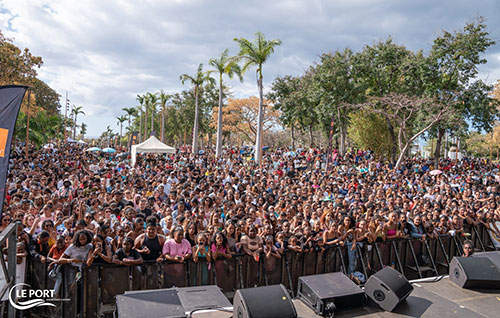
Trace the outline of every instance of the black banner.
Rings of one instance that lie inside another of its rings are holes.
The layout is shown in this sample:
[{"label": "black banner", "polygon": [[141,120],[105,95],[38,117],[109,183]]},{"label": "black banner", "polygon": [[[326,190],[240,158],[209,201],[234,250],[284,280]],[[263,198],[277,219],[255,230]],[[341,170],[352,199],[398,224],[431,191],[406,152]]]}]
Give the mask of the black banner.
[{"label": "black banner", "polygon": [[0,204],[0,217],[3,211],[3,206],[6,190],[6,179],[9,162],[11,144],[16,121],[20,107],[26,91],[29,88],[25,86],[7,85],[9,86],[0,86]]},{"label": "black banner", "polygon": [[139,136],[138,132],[133,132],[131,135],[131,136],[128,148],[129,148],[133,145],[138,144],[138,136]]}]

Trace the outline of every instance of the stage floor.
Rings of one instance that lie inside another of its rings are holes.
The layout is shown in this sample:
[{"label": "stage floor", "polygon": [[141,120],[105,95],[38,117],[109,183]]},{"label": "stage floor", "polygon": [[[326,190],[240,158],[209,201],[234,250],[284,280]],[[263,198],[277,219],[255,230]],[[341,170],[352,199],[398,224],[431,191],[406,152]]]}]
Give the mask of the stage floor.
[{"label": "stage floor", "polygon": [[[392,312],[386,312],[374,307],[370,306],[347,311],[340,311],[335,313],[335,317],[341,318],[352,317],[375,318],[416,317],[425,317],[446,318],[450,317],[459,318],[472,318],[479,317],[496,318],[500,317],[500,287],[496,290],[469,290],[460,288],[447,278],[437,282],[425,282],[413,283],[414,289],[411,295]],[[299,317],[308,318],[322,317],[316,314],[299,300],[296,299],[293,301]],[[215,312],[200,312],[193,314],[193,317],[199,318],[224,317],[231,317],[231,313]]]}]

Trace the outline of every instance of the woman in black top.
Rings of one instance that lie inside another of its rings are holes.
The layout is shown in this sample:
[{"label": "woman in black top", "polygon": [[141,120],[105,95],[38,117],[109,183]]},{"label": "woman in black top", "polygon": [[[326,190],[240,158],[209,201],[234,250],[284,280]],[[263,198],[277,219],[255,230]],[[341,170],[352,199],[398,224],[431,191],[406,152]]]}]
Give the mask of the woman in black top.
[{"label": "woman in black top", "polygon": [[112,255],[111,248],[102,235],[96,234],[93,239],[92,243],[94,250],[90,254],[87,260],[87,266],[94,264],[103,264],[112,262]]},{"label": "woman in black top", "polygon": [[113,257],[113,263],[121,265],[139,265],[143,263],[143,258],[136,249],[133,248],[134,242],[132,239],[127,237],[123,240],[122,247],[118,249]]}]

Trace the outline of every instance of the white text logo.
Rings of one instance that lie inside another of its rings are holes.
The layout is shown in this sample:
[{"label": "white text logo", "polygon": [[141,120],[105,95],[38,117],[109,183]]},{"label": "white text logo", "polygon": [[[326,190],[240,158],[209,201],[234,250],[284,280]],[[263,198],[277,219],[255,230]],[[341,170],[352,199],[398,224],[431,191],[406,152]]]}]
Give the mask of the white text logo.
[{"label": "white text logo", "polygon": [[[36,307],[43,306],[51,306],[56,307],[56,305],[52,303],[46,302],[45,298],[46,299],[50,299],[54,298],[55,290],[49,290],[31,289],[30,285],[22,283],[17,284],[10,288],[9,293],[9,301],[11,305],[15,308],[19,310],[24,310]],[[29,289],[17,289],[17,287],[21,287],[26,285]],[[28,298],[30,300],[22,301],[19,300],[24,298]]]}]

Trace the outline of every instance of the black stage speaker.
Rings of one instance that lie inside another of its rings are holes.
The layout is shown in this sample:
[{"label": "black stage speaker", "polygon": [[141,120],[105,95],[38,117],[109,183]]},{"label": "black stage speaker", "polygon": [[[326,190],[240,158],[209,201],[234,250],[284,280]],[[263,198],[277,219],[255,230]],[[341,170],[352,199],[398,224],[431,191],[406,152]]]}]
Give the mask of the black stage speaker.
[{"label": "black stage speaker", "polygon": [[158,290],[153,290],[129,292],[123,295],[116,296],[117,313],[119,318],[135,318],[139,317],[158,318],[182,318],[186,317],[185,312],[175,289],[162,289]]},{"label": "black stage speaker", "polygon": [[340,272],[330,273],[299,277],[297,295],[302,301],[319,315],[325,316],[333,314],[335,310],[347,309],[366,306],[366,297],[364,291],[344,274]]},{"label": "black stage speaker", "polygon": [[475,253],[471,256],[474,257],[485,257],[491,260],[496,267],[500,270],[500,251],[492,251],[488,252],[481,252]]},{"label": "black stage speaker", "polygon": [[274,285],[254,288],[240,289],[236,291],[233,301],[233,318],[296,318],[297,314],[288,292],[284,286],[280,284],[281,285]]},{"label": "black stage speaker", "polygon": [[233,307],[229,301],[222,292],[220,288],[214,285],[209,286],[203,286],[191,287],[177,288],[178,296],[183,307],[185,312],[189,313],[195,310],[212,309],[227,307]]},{"label": "black stage speaker", "polygon": [[391,311],[400,303],[410,295],[414,288],[403,275],[391,267],[385,267],[385,268],[376,273],[369,278],[365,285],[365,292],[368,297],[374,301],[384,310]]},{"label": "black stage speaker", "polygon": [[489,257],[485,257],[475,256],[477,257],[454,257],[450,263],[449,276],[451,281],[452,281],[462,288],[495,289],[500,289],[500,269],[496,267]]}]

